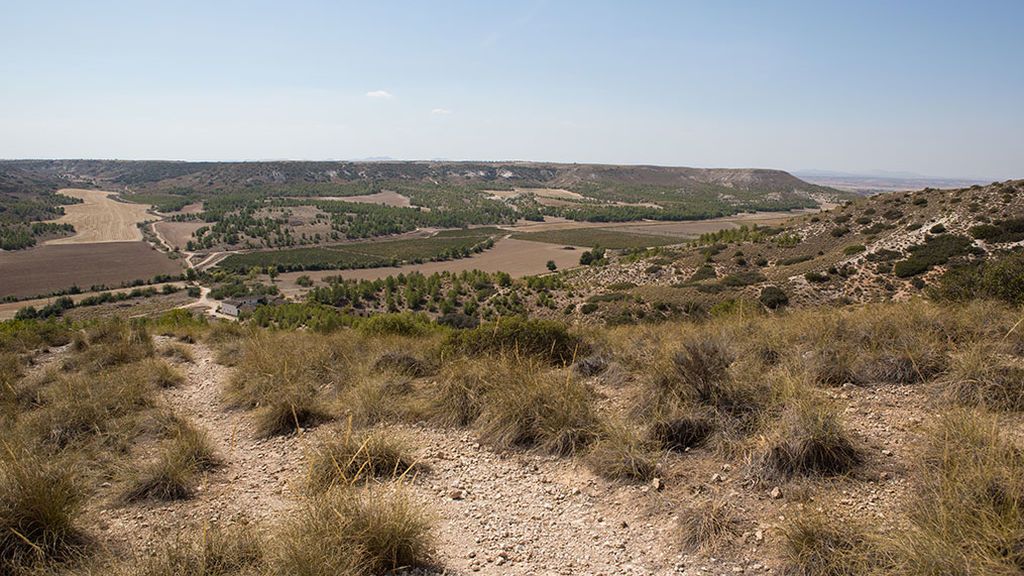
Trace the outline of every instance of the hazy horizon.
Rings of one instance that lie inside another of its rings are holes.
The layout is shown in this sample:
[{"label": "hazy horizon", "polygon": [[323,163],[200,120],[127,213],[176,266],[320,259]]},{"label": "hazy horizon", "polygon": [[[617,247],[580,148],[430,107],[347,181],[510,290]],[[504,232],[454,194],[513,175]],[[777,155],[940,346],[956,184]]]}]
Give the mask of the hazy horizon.
[{"label": "hazy horizon", "polygon": [[0,158],[99,158],[210,161],[361,159],[561,162],[853,172],[911,172],[937,178],[999,180],[1024,177],[1024,111],[1017,100],[1024,89],[1023,3],[992,1],[965,4],[921,2],[888,3],[790,2],[769,6],[756,3],[649,2],[634,4],[532,1],[491,6],[472,3],[331,3],[306,1],[283,8],[270,2],[150,6],[126,2],[13,4],[1,8],[9,31],[0,41],[7,58],[0,65],[7,84],[0,96]]}]

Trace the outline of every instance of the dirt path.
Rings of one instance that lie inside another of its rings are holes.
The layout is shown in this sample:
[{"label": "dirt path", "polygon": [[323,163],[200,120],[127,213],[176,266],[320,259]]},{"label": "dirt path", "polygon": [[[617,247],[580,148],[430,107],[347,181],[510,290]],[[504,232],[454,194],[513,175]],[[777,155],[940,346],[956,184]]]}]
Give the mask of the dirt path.
[{"label": "dirt path", "polygon": [[[220,468],[206,475],[192,499],[172,502],[146,502],[124,505],[116,501],[117,486],[106,486],[100,500],[104,504],[96,512],[96,524],[110,536],[112,544],[125,546],[142,554],[151,553],[153,547],[204,526],[254,522],[269,525],[275,524],[295,501],[291,495],[292,483],[302,479],[303,437],[260,439],[256,435],[250,413],[225,407],[221,401],[222,389],[232,370],[216,363],[211,350],[202,345],[191,345],[195,362],[177,366],[187,376],[184,384],[165,393],[164,398],[173,411],[206,432],[224,463]],[[158,346],[166,344],[170,339],[157,337]]]},{"label": "dirt path", "polygon": [[524,453],[497,454],[476,442],[471,432],[413,428],[416,440],[423,446],[422,458],[432,469],[417,479],[415,487],[439,521],[437,531],[441,561],[448,573],[467,574],[661,574],[673,571],[681,557],[664,545],[672,542],[673,523],[656,520],[661,516],[651,511],[662,504],[660,496],[646,486],[620,486],[601,481],[576,462]]}]

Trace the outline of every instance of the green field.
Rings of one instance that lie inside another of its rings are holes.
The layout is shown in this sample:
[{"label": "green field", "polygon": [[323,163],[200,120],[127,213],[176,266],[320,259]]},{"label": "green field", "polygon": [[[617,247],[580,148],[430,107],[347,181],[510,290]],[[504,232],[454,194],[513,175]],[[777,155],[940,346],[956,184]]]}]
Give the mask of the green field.
[{"label": "green field", "polygon": [[232,255],[218,265],[223,269],[245,271],[254,267],[277,266],[279,270],[313,270],[366,268],[396,266],[405,263],[462,258],[486,249],[501,231],[493,227],[475,228],[476,229],[442,231],[432,237],[396,240],[351,243],[330,246],[254,252]]},{"label": "green field", "polygon": [[513,234],[512,238],[554,244],[593,247],[598,246],[610,249],[622,249],[655,247],[681,243],[682,239],[664,236],[624,232],[600,228],[575,228],[573,229],[544,231],[540,232],[526,232]]}]

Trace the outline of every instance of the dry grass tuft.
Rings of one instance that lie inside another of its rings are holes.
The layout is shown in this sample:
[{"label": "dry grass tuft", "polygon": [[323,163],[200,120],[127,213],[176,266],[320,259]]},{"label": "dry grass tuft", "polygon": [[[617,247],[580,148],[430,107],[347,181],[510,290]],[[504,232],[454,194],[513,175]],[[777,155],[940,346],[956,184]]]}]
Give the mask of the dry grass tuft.
[{"label": "dry grass tuft", "polygon": [[139,369],[144,371],[150,384],[158,388],[166,389],[176,387],[182,385],[185,381],[185,377],[182,373],[163,361],[156,359],[149,359],[139,364]]},{"label": "dry grass tuft", "polygon": [[530,361],[519,364],[514,377],[507,378],[503,386],[491,389],[483,397],[483,408],[476,423],[482,440],[502,449],[536,447],[548,452],[561,455],[572,455],[586,447],[598,438],[602,424],[593,405],[593,393],[568,370],[542,370],[539,364]]},{"label": "dry grass tuft", "polygon": [[863,456],[842,424],[836,410],[822,399],[812,395],[808,391],[791,399],[757,463],[760,475],[766,478],[790,478],[796,476],[831,476],[845,474],[857,467],[863,460]]},{"label": "dry grass tuft", "polygon": [[331,415],[320,401],[315,393],[302,389],[281,390],[281,396],[269,400],[267,404],[259,407],[255,415],[256,429],[260,435],[267,437],[297,433],[331,419]]},{"label": "dry grass tuft", "polygon": [[425,376],[433,372],[432,367],[426,362],[411,354],[399,351],[388,351],[381,355],[374,363],[374,369],[383,372],[390,372],[413,378]]},{"label": "dry grass tuft", "polygon": [[651,480],[655,475],[659,454],[633,430],[622,424],[612,424],[606,427],[599,440],[595,443],[586,457],[586,463],[594,473],[607,479],[645,482]]},{"label": "dry grass tuft", "polygon": [[681,533],[683,547],[689,551],[712,550],[724,544],[726,539],[739,535],[739,519],[727,502],[720,500],[711,500],[682,510],[679,515],[679,528]]},{"label": "dry grass tuft", "polygon": [[264,544],[260,536],[253,528],[246,526],[205,529],[194,539],[179,539],[170,543],[156,554],[141,562],[133,563],[116,572],[117,576],[257,576],[265,573]]},{"label": "dry grass tuft", "polygon": [[179,362],[186,363],[193,363],[195,359],[193,354],[189,347],[181,343],[172,343],[165,346],[160,352],[163,357]]},{"label": "dry grass tuft", "polygon": [[0,447],[0,544],[0,573],[16,573],[27,566],[67,560],[84,550],[86,539],[77,525],[84,501],[84,490],[77,480],[80,470],[69,461],[56,460],[4,444]]},{"label": "dry grass tuft", "polygon": [[952,357],[949,374],[942,380],[946,395],[954,401],[966,406],[978,406],[1001,411],[1024,411],[1024,366],[1017,361],[1001,354],[998,346],[988,342],[976,342],[966,346]]},{"label": "dry grass tuft", "polygon": [[690,448],[697,447],[705,443],[710,436],[715,432],[716,424],[713,418],[694,412],[693,414],[683,415],[661,419],[655,422],[651,428],[651,437],[665,449],[670,451],[683,452]]},{"label": "dry grass tuft", "polygon": [[402,568],[425,566],[432,562],[434,555],[433,521],[401,485],[367,490],[335,489],[310,500],[302,511],[287,525],[279,536],[272,566],[272,573],[293,576],[353,575],[380,574]]},{"label": "dry grass tuft", "polygon": [[307,486],[312,492],[323,492],[339,486],[348,486],[377,479],[394,479],[422,470],[410,449],[408,440],[390,431],[382,430],[366,433],[354,433],[349,425],[337,438],[328,439],[315,448],[309,458],[309,468]]},{"label": "dry grass tuft", "polygon": [[156,458],[144,464],[137,469],[126,473],[128,479],[122,493],[122,499],[129,502],[144,500],[159,500],[164,501],[186,499],[192,496],[196,475],[201,472],[211,470],[221,465],[222,461],[217,455],[206,433],[187,420],[174,416],[169,426],[171,437],[162,448]]},{"label": "dry grass tuft", "polygon": [[858,576],[875,573],[878,567],[877,560],[872,554],[872,549],[867,534],[856,525],[849,522],[833,522],[814,514],[796,515],[785,528],[783,534],[783,551],[788,567],[788,573],[800,576]]},{"label": "dry grass tuft", "polygon": [[930,433],[919,470],[918,490],[909,508],[912,528],[901,535],[896,544],[900,573],[916,575],[935,574],[1012,574],[1024,571],[1024,454],[1000,433],[1000,423],[996,419],[974,411],[958,410],[940,417]]}]

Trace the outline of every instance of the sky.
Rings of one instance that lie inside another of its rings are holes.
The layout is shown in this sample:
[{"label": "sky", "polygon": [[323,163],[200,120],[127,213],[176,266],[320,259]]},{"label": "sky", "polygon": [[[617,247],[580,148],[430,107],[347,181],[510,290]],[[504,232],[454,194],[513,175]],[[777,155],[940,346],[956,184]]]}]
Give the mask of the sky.
[{"label": "sky", "polygon": [[730,1],[385,1],[94,1],[0,0],[0,158],[89,158],[219,160],[396,158],[401,159],[523,160],[695,166],[914,172],[931,176],[1000,179],[1024,177],[1024,1]]}]

